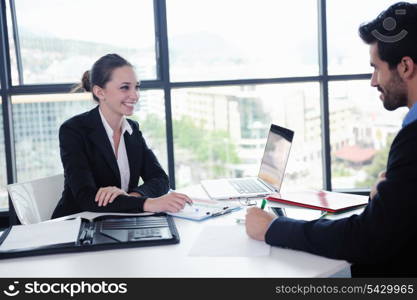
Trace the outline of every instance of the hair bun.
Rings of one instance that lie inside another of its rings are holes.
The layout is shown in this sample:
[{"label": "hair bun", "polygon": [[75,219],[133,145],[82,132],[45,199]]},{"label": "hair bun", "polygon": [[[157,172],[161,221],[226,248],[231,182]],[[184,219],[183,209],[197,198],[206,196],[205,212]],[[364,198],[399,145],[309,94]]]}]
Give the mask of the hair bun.
[{"label": "hair bun", "polygon": [[85,71],[82,77],[81,81],[81,85],[84,90],[88,92],[92,91],[91,90],[90,75],[90,71],[88,70],[86,71]]}]

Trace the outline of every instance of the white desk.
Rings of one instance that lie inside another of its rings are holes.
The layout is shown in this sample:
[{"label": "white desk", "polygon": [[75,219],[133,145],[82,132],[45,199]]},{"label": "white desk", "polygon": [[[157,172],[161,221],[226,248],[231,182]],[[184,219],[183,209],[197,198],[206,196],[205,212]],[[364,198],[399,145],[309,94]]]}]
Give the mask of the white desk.
[{"label": "white desk", "polygon": [[47,255],[14,259],[0,260],[0,277],[274,277],[328,277],[350,266],[346,261],[329,259],[303,252],[273,247],[269,256],[259,257],[192,257],[187,255],[204,226],[233,224],[235,226],[241,226],[245,230],[244,225],[236,224],[236,213],[232,213],[200,222],[185,220],[176,218],[175,222],[181,238],[180,244],[173,245],[79,253]]}]

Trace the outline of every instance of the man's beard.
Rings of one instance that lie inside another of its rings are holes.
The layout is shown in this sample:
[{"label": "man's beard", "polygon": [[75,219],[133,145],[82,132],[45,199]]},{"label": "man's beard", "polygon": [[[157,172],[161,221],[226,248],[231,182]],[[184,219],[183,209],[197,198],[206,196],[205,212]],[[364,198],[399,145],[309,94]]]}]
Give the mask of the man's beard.
[{"label": "man's beard", "polygon": [[407,106],[408,98],[406,86],[404,82],[401,78],[396,70],[391,73],[392,77],[384,89],[379,86],[377,87],[379,91],[383,94],[384,98],[383,99],[383,104],[386,110],[392,111],[398,108],[403,106]]}]

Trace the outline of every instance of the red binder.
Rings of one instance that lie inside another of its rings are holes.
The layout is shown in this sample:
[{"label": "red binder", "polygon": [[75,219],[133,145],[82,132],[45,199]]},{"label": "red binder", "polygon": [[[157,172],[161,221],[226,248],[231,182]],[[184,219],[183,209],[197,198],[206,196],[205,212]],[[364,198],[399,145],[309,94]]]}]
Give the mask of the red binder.
[{"label": "red binder", "polygon": [[326,211],[328,212],[335,213],[365,205],[368,203],[368,197],[364,196],[342,193],[323,191],[306,190],[304,191],[297,191],[285,192],[273,194],[267,198],[269,200],[297,206]]}]

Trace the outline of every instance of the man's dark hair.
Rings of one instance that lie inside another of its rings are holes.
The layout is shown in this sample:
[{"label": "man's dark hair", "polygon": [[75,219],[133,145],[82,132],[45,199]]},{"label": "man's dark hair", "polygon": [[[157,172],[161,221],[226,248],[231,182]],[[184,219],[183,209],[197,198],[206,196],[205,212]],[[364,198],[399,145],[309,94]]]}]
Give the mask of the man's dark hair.
[{"label": "man's dark hair", "polygon": [[400,2],[391,6],[380,14],[375,20],[360,26],[359,31],[360,36],[365,43],[370,44],[376,43],[378,47],[378,52],[380,59],[388,63],[391,70],[396,67],[403,57],[408,56],[412,58],[415,63],[417,63],[417,4],[412,4],[405,2]]}]

